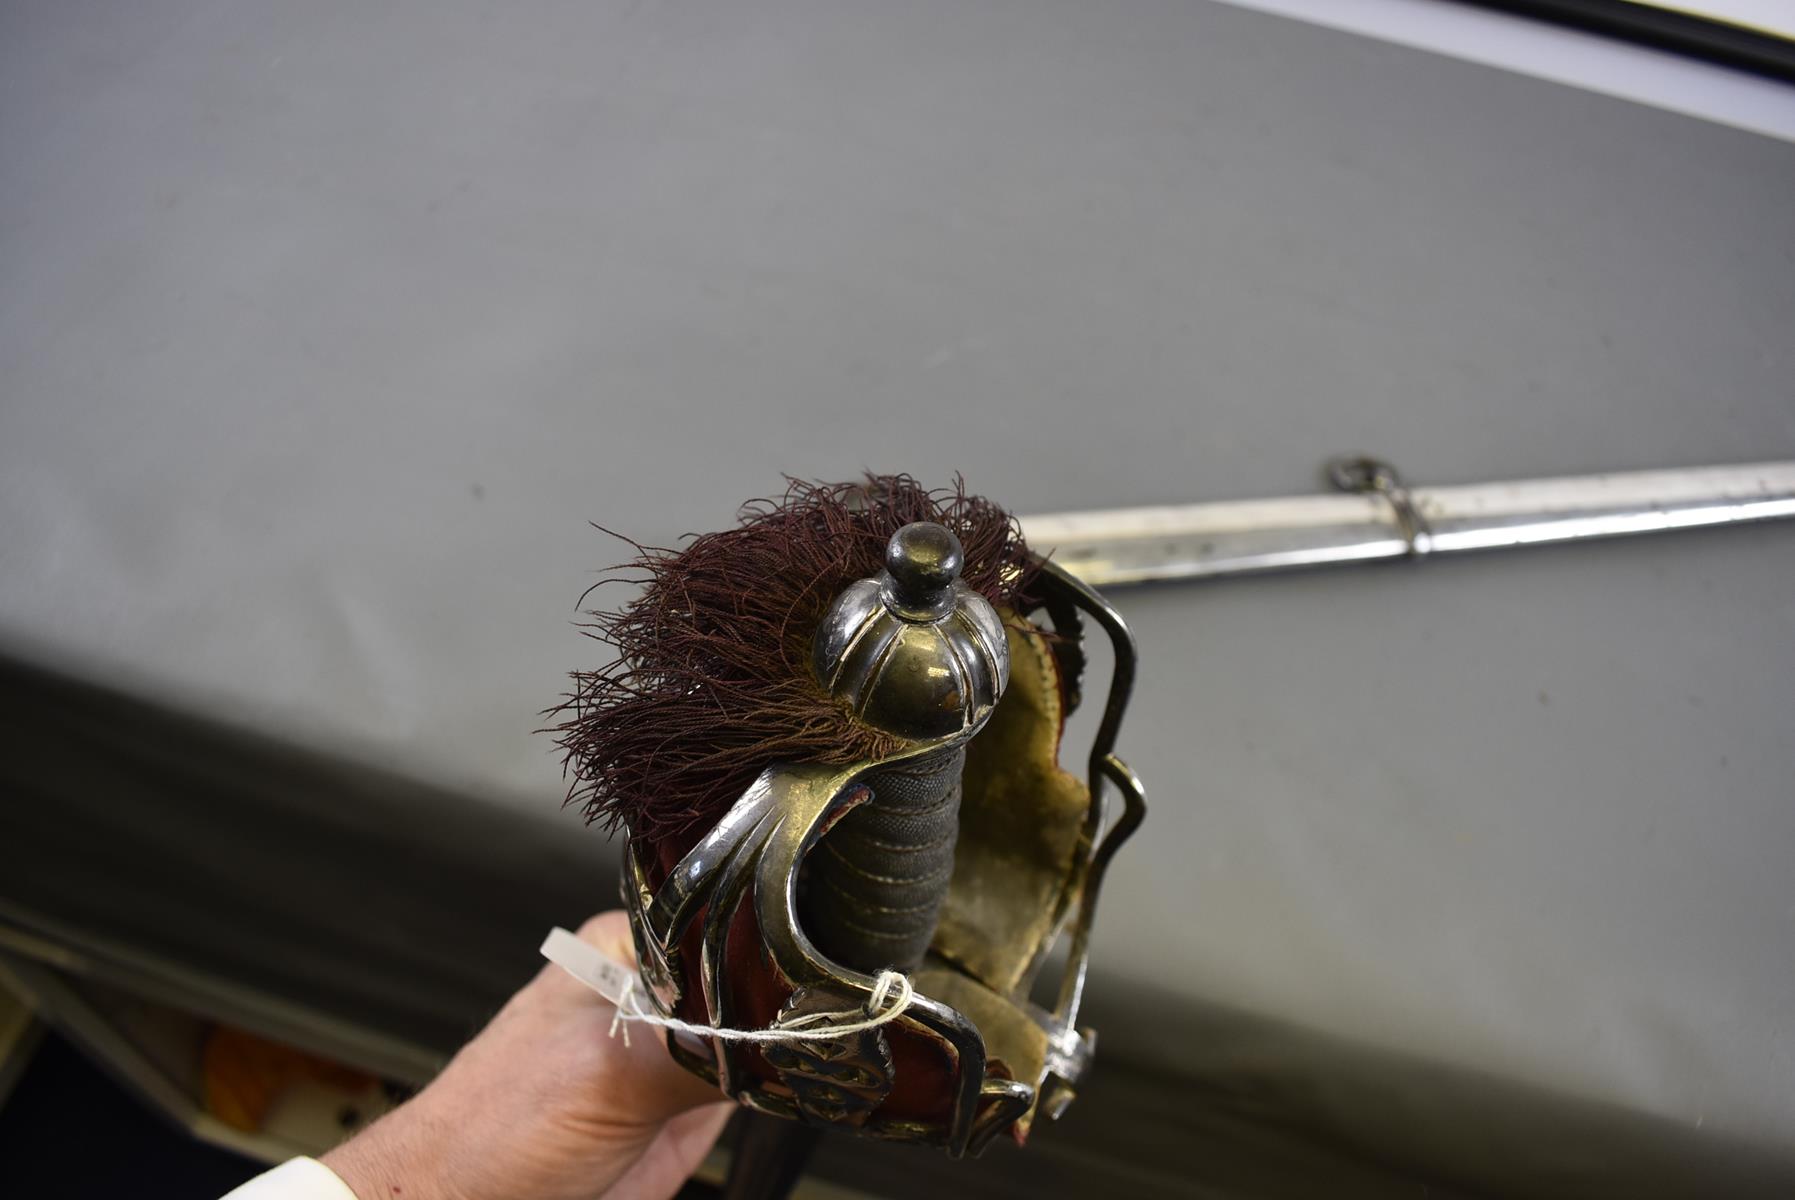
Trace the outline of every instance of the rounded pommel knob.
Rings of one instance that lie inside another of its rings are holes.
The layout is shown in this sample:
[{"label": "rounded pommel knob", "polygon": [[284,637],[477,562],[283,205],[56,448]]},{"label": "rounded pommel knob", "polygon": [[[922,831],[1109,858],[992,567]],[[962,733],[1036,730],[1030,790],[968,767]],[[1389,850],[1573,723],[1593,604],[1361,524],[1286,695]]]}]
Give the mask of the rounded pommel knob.
[{"label": "rounded pommel knob", "polygon": [[922,741],[975,730],[989,717],[1009,679],[1008,648],[1002,623],[990,602],[959,580],[964,551],[954,533],[934,522],[916,522],[899,529],[887,543],[884,572],[849,585],[833,604],[813,640],[813,667],[820,683],[870,725],[903,737]]},{"label": "rounded pommel knob", "polygon": [[963,564],[963,551],[957,537],[944,526],[931,522],[915,522],[901,528],[888,541],[885,554],[885,598],[888,605],[912,619],[932,619],[950,609],[954,602],[954,587]]}]

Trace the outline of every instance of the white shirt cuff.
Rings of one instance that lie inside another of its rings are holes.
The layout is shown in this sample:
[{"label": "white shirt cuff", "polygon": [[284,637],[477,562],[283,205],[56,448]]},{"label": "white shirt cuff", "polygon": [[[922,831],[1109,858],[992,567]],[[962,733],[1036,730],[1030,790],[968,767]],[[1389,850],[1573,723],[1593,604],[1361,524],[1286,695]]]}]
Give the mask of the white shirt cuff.
[{"label": "white shirt cuff", "polygon": [[328,1167],[312,1158],[302,1157],[292,1159],[244,1184],[227,1194],[222,1200],[358,1200],[350,1188]]}]

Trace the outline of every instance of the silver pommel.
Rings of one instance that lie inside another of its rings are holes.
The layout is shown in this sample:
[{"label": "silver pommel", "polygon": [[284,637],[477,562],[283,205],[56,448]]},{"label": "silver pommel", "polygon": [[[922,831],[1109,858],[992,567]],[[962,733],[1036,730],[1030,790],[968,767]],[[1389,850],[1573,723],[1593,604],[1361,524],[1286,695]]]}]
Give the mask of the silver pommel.
[{"label": "silver pommel", "polygon": [[927,740],[975,730],[987,719],[1008,683],[1009,665],[1006,637],[996,611],[986,599],[959,580],[964,555],[957,537],[943,525],[917,521],[898,530],[887,544],[884,572],[849,585],[833,604],[813,640],[813,668],[821,684],[871,726],[912,740]]}]

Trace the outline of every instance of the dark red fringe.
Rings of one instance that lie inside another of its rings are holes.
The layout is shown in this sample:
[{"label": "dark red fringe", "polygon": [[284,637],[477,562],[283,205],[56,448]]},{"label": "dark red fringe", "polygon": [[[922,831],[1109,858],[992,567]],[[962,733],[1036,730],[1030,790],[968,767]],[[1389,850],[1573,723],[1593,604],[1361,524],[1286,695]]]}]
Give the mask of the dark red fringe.
[{"label": "dark red fringe", "polygon": [[650,844],[714,824],[766,765],[776,762],[840,763],[891,753],[900,741],[857,722],[816,684],[809,666],[810,639],[830,604],[847,584],[881,570],[885,543],[896,529],[915,520],[937,520],[957,533],[965,553],[964,581],[997,605],[1008,605],[1032,578],[1033,564],[1011,514],[982,497],[968,495],[957,478],[952,489],[929,491],[908,476],[894,474],[845,485],[789,481],[785,496],[744,504],[735,529],[692,537],[681,550],[634,545],[639,555],[599,582],[640,583],[642,591],[621,609],[590,611],[582,630],[617,649],[617,661],[599,670],[572,672],[574,690],[545,715],[561,719],[550,729],[563,751],[569,803],[612,830],[621,825]]}]

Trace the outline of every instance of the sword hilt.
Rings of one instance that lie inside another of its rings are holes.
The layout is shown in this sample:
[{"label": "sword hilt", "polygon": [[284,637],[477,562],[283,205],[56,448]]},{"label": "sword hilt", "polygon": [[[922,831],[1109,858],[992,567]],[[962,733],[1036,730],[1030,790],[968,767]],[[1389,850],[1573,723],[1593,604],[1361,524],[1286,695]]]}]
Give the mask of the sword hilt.
[{"label": "sword hilt", "polygon": [[887,967],[909,972],[919,965],[930,943],[952,875],[962,789],[963,748],[956,748],[867,777],[872,797],[840,820],[811,857],[805,917],[807,929],[820,950],[844,965],[870,974]]},{"label": "sword hilt", "polygon": [[822,952],[854,970],[914,969],[928,948],[952,876],[965,741],[985,723],[1008,681],[1008,654],[1003,625],[989,602],[958,579],[964,555],[955,534],[937,523],[917,522],[900,528],[888,542],[884,572],[850,585],[833,605],[813,643],[813,664],[820,682],[867,723],[915,741],[942,740],[943,749],[868,776],[871,797],[840,820],[811,856],[802,912],[806,929]]}]

